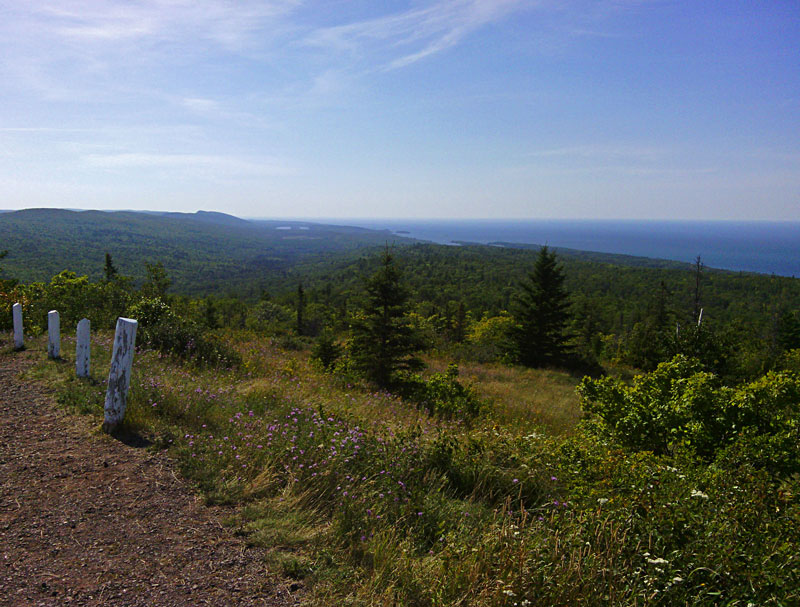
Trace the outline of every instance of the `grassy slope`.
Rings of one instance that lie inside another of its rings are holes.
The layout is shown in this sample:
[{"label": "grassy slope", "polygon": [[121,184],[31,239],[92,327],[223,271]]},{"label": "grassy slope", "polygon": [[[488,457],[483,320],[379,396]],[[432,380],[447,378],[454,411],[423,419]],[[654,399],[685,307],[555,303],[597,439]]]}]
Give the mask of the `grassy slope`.
[{"label": "grassy slope", "polygon": [[[172,362],[151,351],[137,353],[128,419],[130,429],[154,436],[158,447],[169,448],[211,501],[236,505],[229,521],[252,541],[268,546],[286,573],[308,581],[315,604],[490,605],[558,605],[793,604],[799,600],[798,556],[800,509],[788,485],[778,493],[763,474],[751,469],[717,472],[679,460],[662,460],[645,453],[628,456],[612,445],[583,434],[560,439],[529,430],[531,413],[517,401],[527,385],[547,386],[548,396],[541,404],[550,425],[569,428],[577,413],[572,405],[559,405],[560,413],[546,408],[546,399],[569,401],[570,381],[547,373],[504,371],[491,367],[464,368],[462,376],[488,379],[481,389],[500,395],[493,414],[471,425],[432,418],[397,399],[315,371],[303,351],[286,351],[251,334],[227,335],[246,360],[242,370],[200,370]],[[104,385],[72,379],[71,365],[43,362],[39,373],[60,384],[61,401],[99,416]],[[95,377],[107,365],[110,335],[95,337]],[[63,351],[71,352],[68,336]]]}]

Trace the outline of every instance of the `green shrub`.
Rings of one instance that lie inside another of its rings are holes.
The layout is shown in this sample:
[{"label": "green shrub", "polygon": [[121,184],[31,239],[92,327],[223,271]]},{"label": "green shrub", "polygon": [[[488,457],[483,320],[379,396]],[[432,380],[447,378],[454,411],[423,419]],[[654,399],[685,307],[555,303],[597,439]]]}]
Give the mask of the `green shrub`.
[{"label": "green shrub", "polygon": [[167,304],[159,298],[145,298],[129,307],[127,312],[128,316],[138,321],[137,344],[151,347],[163,353],[173,355],[201,365],[233,367],[238,367],[242,364],[241,356],[222,341],[209,339],[196,324],[177,316]]},{"label": "green shrub", "polygon": [[[737,441],[752,445],[773,443],[777,445],[787,443],[786,437],[797,435],[800,412],[800,376],[792,372],[771,373],[751,383],[735,388],[722,386],[715,376],[702,370],[698,360],[677,356],[672,361],[659,364],[654,372],[634,377],[631,387],[614,378],[593,379],[585,378],[578,387],[582,407],[586,412],[598,415],[622,444],[632,449],[652,451],[661,454],[670,452],[678,443],[688,445],[701,457],[712,459],[720,449]],[[792,452],[782,459],[781,468],[797,466],[798,452],[796,440]],[[763,457],[764,462],[773,461],[768,457]]]},{"label": "green shrub", "polygon": [[326,371],[331,371],[335,364],[342,354],[342,347],[336,343],[330,334],[324,333],[316,340],[311,353],[311,359],[316,362]]},{"label": "green shrub", "polygon": [[488,404],[479,398],[472,386],[466,386],[458,381],[458,366],[452,362],[445,372],[433,374],[427,381],[417,375],[409,377],[402,385],[400,391],[403,396],[417,403],[432,414],[439,415],[444,417],[466,419],[476,417],[488,411]]}]

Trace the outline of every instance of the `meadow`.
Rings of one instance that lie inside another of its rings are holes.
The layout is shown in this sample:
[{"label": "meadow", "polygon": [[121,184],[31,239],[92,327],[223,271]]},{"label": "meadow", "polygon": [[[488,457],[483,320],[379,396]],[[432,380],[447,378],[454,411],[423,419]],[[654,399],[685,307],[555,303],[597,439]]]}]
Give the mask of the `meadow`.
[{"label": "meadow", "polygon": [[[375,389],[345,373],[326,373],[310,360],[308,345],[248,331],[219,330],[213,335],[239,355],[241,362],[231,366],[202,365],[148,348],[138,349],[123,434],[169,452],[209,503],[226,505],[228,525],[249,542],[268,547],[272,568],[303,583],[309,604],[396,605],[794,605],[800,603],[800,476],[791,466],[797,453],[784,445],[789,466],[778,470],[769,461],[778,443],[737,441],[712,460],[698,453],[689,440],[676,441],[665,454],[627,445],[596,416],[584,416],[575,389],[578,380],[562,372],[463,362],[458,377],[485,405],[476,416],[435,414],[398,396]],[[46,360],[41,337],[28,346],[42,351],[42,363],[30,374],[55,386],[60,404],[101,420],[111,334],[93,335],[93,380],[76,379],[69,353],[61,363]],[[75,336],[66,335],[61,351],[71,353]],[[447,361],[431,359],[432,372],[444,370]],[[754,399],[755,387],[740,397]],[[667,390],[688,382],[679,378]]]}]

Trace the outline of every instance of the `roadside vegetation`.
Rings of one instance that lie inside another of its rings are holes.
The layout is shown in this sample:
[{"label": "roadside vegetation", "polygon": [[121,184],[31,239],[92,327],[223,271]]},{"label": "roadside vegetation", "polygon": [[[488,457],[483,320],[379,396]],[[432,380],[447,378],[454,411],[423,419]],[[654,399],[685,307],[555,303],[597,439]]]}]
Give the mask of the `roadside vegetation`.
[{"label": "roadside vegetation", "polygon": [[[560,312],[541,347],[554,343],[545,368],[530,366],[523,328],[537,326],[532,297],[509,295],[510,312],[473,316],[453,305],[448,317],[425,315],[399,263],[385,250],[342,315],[335,305],[323,306],[309,288],[292,289],[293,299],[265,297],[255,304],[241,304],[235,325],[214,299],[189,300],[170,296],[165,274],[153,264],[146,284],[137,290],[113,272],[97,284],[66,273],[49,285],[6,285],[7,297],[23,296],[32,331],[56,300],[63,320],[93,309],[93,381],[77,380],[70,364],[44,361],[33,373],[53,384],[64,407],[101,417],[111,337],[110,322],[118,314],[137,314],[141,323],[126,420],[120,431],[168,450],[209,502],[230,507],[227,523],[248,541],[269,548],[273,567],[305,584],[312,604],[537,606],[564,605],[791,605],[800,603],[800,381],[789,309],[776,350],[751,367],[740,364],[758,353],[730,347],[714,328],[695,321],[679,332],[653,320],[653,337],[639,342],[652,358],[633,367],[628,356],[609,356],[614,337],[591,331]],[[546,259],[550,280],[566,272],[554,259]],[[66,335],[62,348],[68,363],[72,336]],[[28,347],[44,350],[41,336]],[[549,292],[557,305],[566,294]]]}]

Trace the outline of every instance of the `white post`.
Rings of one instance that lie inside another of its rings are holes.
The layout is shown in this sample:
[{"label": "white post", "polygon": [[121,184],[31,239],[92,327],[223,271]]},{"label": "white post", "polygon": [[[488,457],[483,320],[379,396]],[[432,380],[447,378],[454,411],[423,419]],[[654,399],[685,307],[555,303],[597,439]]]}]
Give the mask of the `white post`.
[{"label": "white post", "polygon": [[22,317],[22,307],[20,303],[15,303],[12,307],[14,342],[14,346],[15,350],[20,350],[24,348],[23,324]]},{"label": "white post", "polygon": [[76,338],[76,373],[78,377],[90,377],[90,321],[84,317],[77,325]]},{"label": "white post", "polygon": [[48,356],[53,359],[57,359],[60,358],[60,324],[59,313],[55,310],[51,310],[48,314]]},{"label": "white post", "polygon": [[119,317],[117,322],[112,355],[107,391],[104,408],[105,414],[103,426],[103,431],[109,433],[123,420],[126,406],[126,402],[131,376],[131,371],[135,345],[135,337],[138,324],[136,320]]}]

